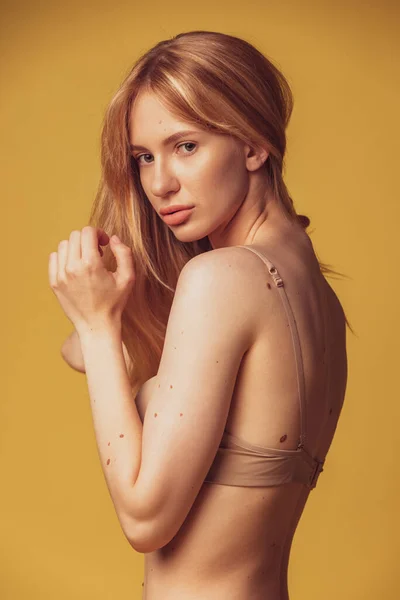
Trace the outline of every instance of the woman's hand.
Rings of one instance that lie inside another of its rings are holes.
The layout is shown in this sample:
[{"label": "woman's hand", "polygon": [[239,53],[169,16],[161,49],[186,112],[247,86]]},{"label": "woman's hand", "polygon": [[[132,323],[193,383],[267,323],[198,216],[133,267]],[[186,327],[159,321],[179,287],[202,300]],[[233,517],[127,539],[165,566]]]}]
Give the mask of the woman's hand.
[{"label": "woman's hand", "polygon": [[[78,333],[101,328],[120,319],[134,284],[135,276],[132,251],[120,241],[116,241],[114,236],[110,238],[104,231],[87,225],[80,231],[71,231],[69,241],[63,240],[59,243],[58,252],[52,252],[49,257],[49,279],[50,285],[66,315],[73,324]],[[105,268],[101,257],[103,253],[100,247],[108,244],[116,258],[117,268],[114,273]]]}]

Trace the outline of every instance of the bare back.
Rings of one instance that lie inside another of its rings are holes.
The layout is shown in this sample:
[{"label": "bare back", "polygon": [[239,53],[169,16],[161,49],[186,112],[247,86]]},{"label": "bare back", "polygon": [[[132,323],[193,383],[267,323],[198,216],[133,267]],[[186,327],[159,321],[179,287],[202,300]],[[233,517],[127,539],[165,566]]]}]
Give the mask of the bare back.
[{"label": "bare back", "polygon": [[[175,537],[165,547],[145,555],[144,600],[265,600],[288,600],[287,571],[292,540],[310,491],[300,482],[271,487],[246,487],[212,484],[205,481],[185,522]],[[321,273],[311,242],[306,234],[252,246],[276,265],[282,278],[297,323],[302,349],[306,391],[307,445],[313,455],[324,459],[330,447],[344,400],[347,378],[346,334],[344,313],[336,294]],[[300,418],[296,372],[292,341],[285,312],[277,290],[268,284],[267,266],[254,254],[254,293],[259,300],[259,320],[254,344],[245,355],[240,366],[226,426],[228,432],[252,444],[268,447],[296,448],[299,440]],[[319,481],[329,474],[329,460]],[[248,252],[237,247],[236,252]]]}]

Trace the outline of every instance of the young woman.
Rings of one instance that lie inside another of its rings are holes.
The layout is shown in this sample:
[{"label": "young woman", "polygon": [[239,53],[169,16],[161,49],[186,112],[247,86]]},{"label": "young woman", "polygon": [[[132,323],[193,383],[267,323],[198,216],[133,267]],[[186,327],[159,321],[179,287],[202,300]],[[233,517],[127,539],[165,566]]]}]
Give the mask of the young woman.
[{"label": "young woman", "polygon": [[[221,33],[194,31],[161,42],[139,58],[112,100],[106,114],[102,137],[102,180],[87,228],[72,233],[51,256],[50,283],[76,330],[64,344],[62,354],[71,366],[86,373],[98,446],[104,474],[123,530],[134,549],[145,554],[144,600],[288,600],[287,572],[291,543],[310,492],[314,488],[325,463],[343,405],[347,380],[346,317],[339,301],[324,275],[335,272],[319,261],[306,230],[310,219],[297,214],[283,179],[285,132],[292,110],[292,96],[287,81],[273,63],[246,41]],[[117,233],[123,242],[117,243],[104,232]]]}]

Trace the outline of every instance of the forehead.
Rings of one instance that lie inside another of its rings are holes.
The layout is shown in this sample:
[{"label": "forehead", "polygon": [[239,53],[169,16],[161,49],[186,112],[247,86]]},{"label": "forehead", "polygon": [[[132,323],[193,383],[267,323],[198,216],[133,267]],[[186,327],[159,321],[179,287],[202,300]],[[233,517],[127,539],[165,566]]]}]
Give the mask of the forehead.
[{"label": "forehead", "polygon": [[176,131],[182,128],[188,129],[188,123],[179,119],[170,112],[159,100],[155,95],[149,92],[143,92],[138,95],[133,104],[129,117],[129,126],[130,140],[132,144],[138,144],[167,135]]}]

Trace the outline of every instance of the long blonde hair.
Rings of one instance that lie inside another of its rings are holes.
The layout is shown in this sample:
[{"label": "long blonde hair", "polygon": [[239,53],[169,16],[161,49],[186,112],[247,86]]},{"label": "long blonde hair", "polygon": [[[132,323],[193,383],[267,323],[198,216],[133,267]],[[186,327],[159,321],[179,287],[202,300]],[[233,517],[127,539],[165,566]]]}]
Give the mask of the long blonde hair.
[{"label": "long blonde hair", "polygon": [[[240,38],[218,32],[190,31],[160,42],[140,57],[128,73],[106,110],[101,137],[101,178],[88,223],[103,229],[110,235],[116,233],[124,243],[132,248],[136,277],[133,291],[122,316],[122,337],[130,358],[128,371],[132,389],[136,393],[143,382],[156,374],[161,356],[169,314],[178,277],[185,263],[196,255],[213,249],[207,237],[188,243],[179,241],[155,212],[141,186],[138,167],[131,154],[128,123],[132,105],[140,91],[150,91],[178,118],[206,130],[235,136],[247,144],[263,147],[270,153],[262,168],[266,169],[271,189],[290,219],[298,220],[305,230],[311,222],[307,216],[297,214],[283,178],[286,132],[293,108],[293,97],[288,82],[276,66],[251,44]],[[103,261],[108,269],[115,270],[116,266],[113,254],[107,245],[104,249]],[[319,261],[321,272],[342,276],[326,264]]]}]

